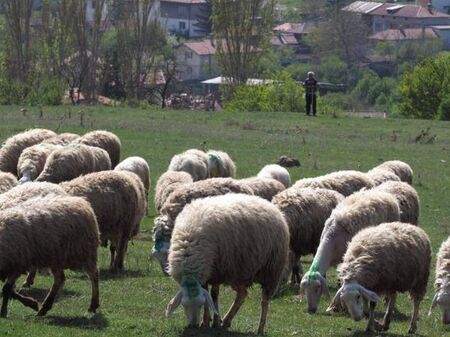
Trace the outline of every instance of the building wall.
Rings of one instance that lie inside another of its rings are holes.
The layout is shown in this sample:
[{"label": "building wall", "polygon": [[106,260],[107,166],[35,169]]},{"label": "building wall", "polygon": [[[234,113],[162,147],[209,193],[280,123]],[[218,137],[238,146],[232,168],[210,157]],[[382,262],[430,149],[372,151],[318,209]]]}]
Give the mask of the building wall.
[{"label": "building wall", "polygon": [[434,30],[439,37],[441,38],[444,43],[446,49],[449,50],[450,50],[450,28],[448,29],[434,29]]},{"label": "building wall", "polygon": [[429,19],[411,18],[407,18],[379,16],[372,16],[372,32],[374,33],[382,31],[393,28],[416,28],[427,27],[435,25],[450,25],[450,19],[446,18],[433,18]]},{"label": "building wall", "polygon": [[208,79],[219,75],[217,62],[214,55],[199,55],[195,53],[190,49],[182,45],[176,52],[177,61],[180,66],[180,80],[185,81],[199,80],[199,81]]},{"label": "building wall", "polygon": [[433,0],[432,3],[433,7],[439,11],[450,14],[450,0]]}]

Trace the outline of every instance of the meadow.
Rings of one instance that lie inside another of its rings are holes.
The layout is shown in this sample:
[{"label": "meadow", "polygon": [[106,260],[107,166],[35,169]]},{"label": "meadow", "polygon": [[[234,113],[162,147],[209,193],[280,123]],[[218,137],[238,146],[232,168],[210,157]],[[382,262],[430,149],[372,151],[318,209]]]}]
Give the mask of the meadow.
[{"label": "meadow", "polygon": [[[143,156],[150,164],[153,189],[159,176],[165,171],[172,156],[189,148],[221,149],[229,153],[235,161],[239,178],[255,175],[264,164],[275,162],[283,154],[300,160],[301,167],[289,169],[293,181],[305,177],[315,176],[338,170],[351,169],[365,171],[386,160],[399,159],[409,163],[414,170],[414,185],[421,199],[420,225],[431,237],[434,257],[441,243],[450,233],[449,189],[450,185],[450,122],[395,119],[366,119],[341,116],[319,116],[315,118],[296,113],[252,113],[169,111],[135,108],[73,107],[29,108],[25,111],[16,106],[0,106],[0,141],[27,128],[44,127],[60,132],[84,133],[94,129],[104,129],[114,132],[121,138],[123,147],[122,158],[133,155]],[[212,336],[235,337],[253,336],[258,324],[260,305],[260,288],[255,284],[229,331],[210,329],[185,329],[184,313],[180,308],[170,320],[164,317],[165,308],[178,289],[177,284],[170,278],[163,276],[157,263],[148,257],[152,246],[151,229],[155,212],[152,193],[150,197],[150,215],[142,222],[140,235],[129,245],[125,273],[115,275],[108,272],[108,250],[100,247],[100,310],[94,315],[87,313],[90,295],[90,284],[83,274],[67,271],[65,284],[52,309],[44,318],[37,318],[32,310],[15,301],[10,302],[8,319],[0,319],[0,336],[165,336]],[[345,315],[331,316],[325,312],[328,301],[323,300],[316,315],[307,315],[305,304],[300,302],[294,289],[289,289],[271,302],[265,336],[365,336],[366,321],[354,322]],[[429,318],[426,314],[433,296],[434,270],[430,276],[428,292],[422,304],[418,330],[418,336],[441,336],[450,332],[450,328],[442,325],[438,309]],[[399,298],[396,311],[389,332],[377,334],[383,336],[406,336],[412,305],[407,295],[403,294]],[[20,291],[42,301],[51,284],[50,276],[38,276],[34,287]],[[235,295],[229,288],[223,288],[219,310],[224,314]],[[336,274],[333,270],[329,275],[332,293],[337,290]],[[425,141],[416,141],[421,132],[429,128],[429,133]],[[311,256],[302,260],[304,270],[309,267]],[[379,316],[384,309],[382,305],[378,305]],[[19,288],[23,278],[17,284]]]}]

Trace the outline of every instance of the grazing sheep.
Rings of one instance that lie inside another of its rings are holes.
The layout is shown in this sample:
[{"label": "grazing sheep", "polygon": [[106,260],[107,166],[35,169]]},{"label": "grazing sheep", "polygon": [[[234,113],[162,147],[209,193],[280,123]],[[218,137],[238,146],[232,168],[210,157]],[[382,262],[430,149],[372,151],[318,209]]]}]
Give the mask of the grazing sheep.
[{"label": "grazing sheep", "polygon": [[161,175],[156,184],[155,193],[155,209],[159,212],[167,199],[172,192],[177,188],[182,185],[192,183],[193,181],[192,177],[189,173],[181,171],[168,171]]},{"label": "grazing sheep", "polygon": [[[302,189],[290,188],[278,194],[272,199],[272,203],[278,207],[284,216],[289,227],[290,235],[290,249],[293,254],[291,263],[293,267],[286,270],[290,272],[292,269],[292,283],[300,283],[302,270],[298,261],[300,257],[310,254],[315,254],[320,241],[321,234],[323,230],[325,222],[338,203],[345,198],[339,193],[331,190],[306,188]],[[285,276],[283,281],[288,280]]]},{"label": "grazing sheep", "polygon": [[148,199],[148,192],[149,194],[151,180],[150,179],[150,169],[148,164],[146,160],[141,157],[133,156],[134,157],[129,157],[124,160],[117,165],[114,169],[117,171],[128,171],[136,174],[141,180],[144,186],[146,194],[146,215],[148,215],[148,209],[147,205]]},{"label": "grazing sheep", "polygon": [[[403,292],[408,291],[413,302],[414,308],[410,324],[409,333],[415,333],[417,328],[417,322],[420,304],[426,292],[431,258],[431,247],[429,238],[423,230],[413,225],[399,222],[385,223],[375,227],[364,229],[354,236],[347,249],[343,263],[339,266],[338,271],[342,286],[338,291],[331,304],[329,310],[342,303],[356,322],[363,318],[363,298],[370,303],[369,319],[367,331],[381,330],[388,331],[398,291]],[[380,294],[385,294],[388,299],[387,309],[382,324],[378,323],[374,319],[375,304],[380,300]]]},{"label": "grazing sheep", "polygon": [[8,191],[17,185],[18,183],[17,179],[13,174],[5,172],[0,172],[0,194],[4,193]]},{"label": "grazing sheep", "polygon": [[209,150],[207,153],[209,177],[211,178],[218,177],[235,177],[236,172],[236,168],[234,162],[226,152],[221,151]]},{"label": "grazing sheep", "polygon": [[313,178],[307,178],[298,180],[293,186],[295,188],[303,188],[307,187],[316,188],[321,188],[334,190],[345,196],[348,196],[364,188],[370,188],[374,187],[374,182],[364,173],[357,171],[338,171],[326,175]]},{"label": "grazing sheep", "polygon": [[189,173],[192,177],[194,181],[204,180],[208,178],[208,156],[205,152],[195,149],[190,149],[182,153],[175,155],[171,160],[167,171],[181,171]]},{"label": "grazing sheep", "polygon": [[[97,258],[97,249],[99,241],[98,227],[94,212],[89,204],[81,198],[49,195],[49,196],[32,198],[15,207],[8,208],[0,211],[0,279],[6,280],[2,291],[3,301],[1,309],[1,317],[7,317],[7,306],[10,298],[16,299],[26,306],[39,310],[37,315],[41,316],[46,314],[51,308],[58,291],[65,279],[64,269],[70,269],[85,272],[91,280],[92,294],[89,311],[94,313],[99,306],[99,300]],[[40,309],[36,300],[19,294],[13,287],[19,276],[34,268],[50,268],[54,277],[54,282]]]},{"label": "grazing sheep", "polygon": [[390,171],[383,169],[376,168],[367,172],[368,177],[371,178],[374,182],[376,187],[377,186],[388,181],[401,181],[399,177],[397,175]]},{"label": "grazing sheep", "polygon": [[374,169],[381,169],[389,171],[397,175],[400,179],[400,180],[409,184],[412,184],[413,178],[413,171],[411,167],[406,163],[398,160],[394,160],[390,161],[387,161],[375,167]]},{"label": "grazing sheep", "polygon": [[19,183],[31,182],[37,178],[42,171],[45,165],[47,158],[54,150],[62,148],[60,145],[56,145],[45,143],[44,142],[29,147],[24,150],[21,154],[18,161],[17,170],[17,175],[19,179]]},{"label": "grazing sheep", "polygon": [[57,135],[53,131],[45,129],[31,129],[15,135],[9,138],[5,141],[0,149],[0,171],[8,172],[16,175],[17,169],[17,165],[20,155],[24,149],[28,147],[39,143],[46,139]]},{"label": "grazing sheep", "polygon": [[375,189],[378,190],[390,193],[396,198],[400,208],[400,220],[403,222],[412,224],[417,225],[419,216],[420,208],[419,196],[416,191],[412,186],[407,183],[398,181],[388,181],[376,187]]},{"label": "grazing sheep", "polygon": [[62,146],[67,145],[79,138],[81,137],[77,134],[71,133],[62,133],[47,139],[43,141],[43,143],[56,145],[60,145]]},{"label": "grazing sheep", "polygon": [[51,153],[46,162],[42,172],[37,178],[36,181],[46,181],[54,183],[71,180],[85,174],[111,169],[111,163],[110,158],[107,152],[101,148],[89,146],[81,144],[72,144],[56,150]]},{"label": "grazing sheep", "polygon": [[110,247],[111,256],[110,269],[114,271],[122,270],[125,256],[129,239],[138,234],[140,222],[145,214],[146,200],[145,189],[141,180],[136,174],[126,171],[105,171],[91,173],[61,184],[62,188],[69,194],[75,196],[82,197],[90,203],[96,215],[100,233],[101,242],[104,244],[109,240],[111,242]]},{"label": "grazing sheep", "polygon": [[400,211],[398,203],[393,195],[389,193],[372,189],[374,190],[363,191],[357,192],[341,201],[333,211],[325,224],[321,237],[319,247],[309,270],[303,277],[300,286],[300,296],[306,295],[308,303],[308,310],[311,314],[316,312],[322,293],[329,295],[327,283],[325,276],[326,272],[330,266],[334,266],[341,262],[345,252],[348,243],[357,232],[364,228],[375,226],[385,222],[400,221]]},{"label": "grazing sheep", "polygon": [[274,196],[281,192],[285,190],[285,186],[277,180],[270,178],[249,177],[251,178],[247,178],[238,180],[238,182],[249,188],[253,193],[253,194],[269,201],[271,201]]},{"label": "grazing sheep", "polygon": [[113,168],[120,162],[121,146],[121,142],[119,138],[113,133],[107,131],[99,130],[91,131],[76,139],[75,139],[74,143],[82,144],[97,147],[105,150],[109,155],[111,162],[111,168]]},{"label": "grazing sheep", "polygon": [[153,237],[155,244],[152,250],[152,255],[159,261],[164,273],[167,263],[167,255],[173,228],[176,218],[186,205],[194,200],[211,196],[222,195],[229,193],[240,193],[252,195],[252,190],[237,180],[230,178],[210,178],[212,179],[203,180],[180,186],[171,193],[161,209],[161,216],[154,219]]},{"label": "grazing sheep", "polygon": [[271,164],[263,167],[259,173],[257,175],[258,178],[271,178],[279,181],[280,182],[287,188],[290,186],[291,182],[290,176],[288,170],[281,166],[276,164]]},{"label": "grazing sheep", "polygon": [[247,296],[247,288],[254,283],[259,283],[262,288],[261,315],[257,334],[263,334],[270,299],[277,288],[281,274],[287,259],[289,242],[288,228],[281,213],[273,204],[259,197],[237,194],[211,197],[194,201],[181,212],[177,219],[173,234],[169,256],[169,274],[180,284],[181,289],[169,303],[166,314],[171,315],[179,304],[183,305],[189,324],[199,325],[201,306],[206,305],[215,311],[215,324],[219,322],[217,296],[213,300],[203,286],[210,284],[217,287],[221,284],[229,284],[236,292],[236,299],[221,323],[224,328],[230,327],[232,320]]},{"label": "grazing sheep", "polygon": [[436,290],[429,313],[431,316],[432,311],[437,304],[441,307],[442,315],[442,322],[446,325],[450,324],[450,236],[443,242],[440,248],[437,256],[435,288]]}]

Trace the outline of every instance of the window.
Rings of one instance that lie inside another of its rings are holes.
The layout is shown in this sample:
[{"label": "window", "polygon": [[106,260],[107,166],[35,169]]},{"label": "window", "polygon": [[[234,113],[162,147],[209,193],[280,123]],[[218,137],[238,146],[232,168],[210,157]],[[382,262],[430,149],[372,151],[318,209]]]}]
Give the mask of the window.
[{"label": "window", "polygon": [[185,51],[185,59],[192,59],[193,53],[192,55],[192,51]]},{"label": "window", "polygon": [[181,21],[180,23],[179,21],[179,30],[182,31],[186,30],[186,23]]}]

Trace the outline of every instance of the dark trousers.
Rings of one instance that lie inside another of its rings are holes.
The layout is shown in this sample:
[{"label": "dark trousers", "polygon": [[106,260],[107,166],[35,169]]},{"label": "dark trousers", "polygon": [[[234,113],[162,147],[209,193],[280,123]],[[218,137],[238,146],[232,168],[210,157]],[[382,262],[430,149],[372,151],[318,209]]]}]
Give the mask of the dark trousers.
[{"label": "dark trousers", "polygon": [[315,94],[306,94],[306,113],[308,116],[312,112],[313,115],[316,115],[316,102],[317,98]]}]

